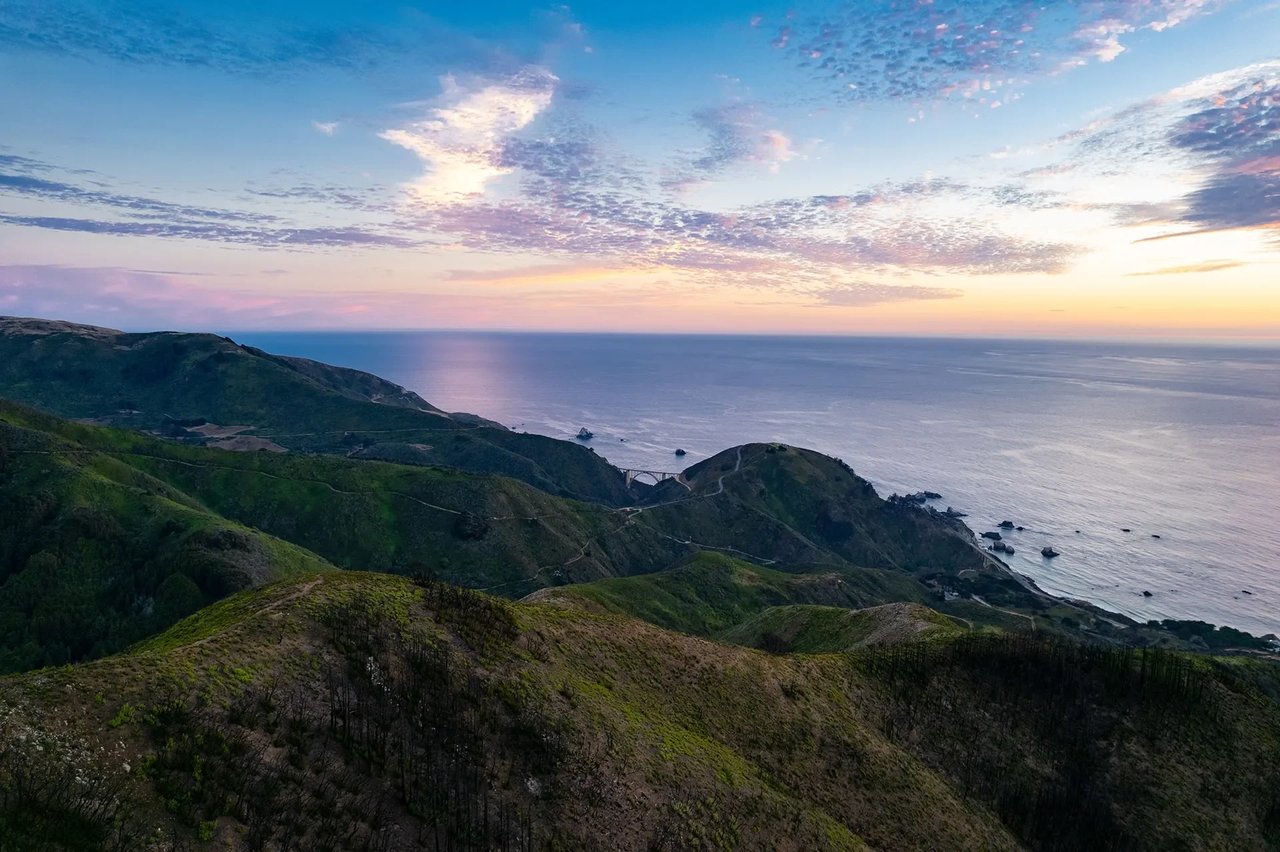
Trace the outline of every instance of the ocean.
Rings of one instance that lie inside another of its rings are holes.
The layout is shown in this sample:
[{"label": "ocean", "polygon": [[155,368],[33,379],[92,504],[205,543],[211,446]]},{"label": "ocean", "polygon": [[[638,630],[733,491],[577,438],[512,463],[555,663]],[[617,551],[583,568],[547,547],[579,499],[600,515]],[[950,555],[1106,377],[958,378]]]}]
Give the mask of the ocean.
[{"label": "ocean", "polygon": [[[976,533],[1009,519],[1026,530],[1005,534],[1017,553],[1006,561],[1051,593],[1084,599],[1136,618],[1194,618],[1265,634],[1280,630],[1280,347],[997,340],[411,332],[228,332],[233,339],[272,351],[365,370],[402,384],[442,409],[476,413],[514,428],[572,440],[581,426],[592,430],[595,451],[620,467],[675,471],[737,443],[780,441],[841,457],[885,495],[930,490],[943,494],[937,505],[963,511]],[[1040,557],[1045,544],[1062,552],[1054,561]]]}]

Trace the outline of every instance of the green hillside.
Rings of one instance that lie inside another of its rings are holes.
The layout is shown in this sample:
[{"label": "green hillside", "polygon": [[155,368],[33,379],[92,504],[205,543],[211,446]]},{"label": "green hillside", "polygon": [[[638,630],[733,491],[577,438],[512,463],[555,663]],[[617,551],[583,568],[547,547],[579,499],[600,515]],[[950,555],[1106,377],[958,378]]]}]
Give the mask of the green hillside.
[{"label": "green hillside", "polygon": [[[800,474],[811,471],[810,452],[745,447],[742,467],[658,504],[624,510],[559,498],[514,479],[320,454],[239,453],[166,441],[129,431],[71,422],[0,401],[0,444],[6,453],[0,493],[20,522],[4,530],[6,585],[0,585],[0,612],[16,613],[0,641],[6,671],[99,656],[162,628],[195,607],[280,575],[292,566],[323,565],[432,577],[518,599],[541,588],[587,583],[566,593],[682,631],[711,636],[771,606],[803,602],[859,609],[893,601],[929,602],[973,626],[1029,627],[1105,637],[1110,641],[1182,641],[1163,630],[1145,626],[1115,627],[1114,618],[1028,590],[938,515],[865,497],[860,527],[811,538],[798,531],[824,524],[813,512],[810,491],[834,501],[843,490],[870,489],[840,465],[828,464],[832,480],[790,478],[792,459],[801,460]],[[866,568],[839,554],[901,539],[897,553],[926,566],[912,571],[886,561]],[[824,543],[826,562],[787,561],[813,555],[797,543],[801,538]],[[940,591],[952,588],[984,597],[943,602]],[[55,591],[35,601],[27,588],[36,581]],[[913,555],[913,541],[926,553],[941,553],[937,562]],[[160,587],[175,570],[195,584],[199,595],[177,577]],[[733,518],[751,519],[725,533]]]},{"label": "green hillside", "polygon": [[663,568],[681,559],[689,550],[642,527],[631,526],[612,509],[556,498],[514,479],[310,454],[236,453],[172,443],[117,429],[76,424],[0,400],[0,499],[13,522],[0,528],[4,584],[0,586],[0,612],[7,613],[0,646],[3,671],[99,656],[158,630],[204,604],[298,568],[339,567],[432,576],[517,597],[543,586]]},{"label": "green hillside", "polygon": [[536,435],[518,434],[473,415],[447,415],[404,388],[369,374],[298,358],[276,356],[217,335],[162,332],[133,334],[107,329],[46,320],[0,317],[0,396],[62,416],[154,433],[173,439],[228,448],[305,451],[346,454],[511,476],[554,494],[622,506],[633,499],[622,474],[584,446]]},{"label": "green hillside", "polygon": [[1091,648],[1027,634],[971,636],[816,656],[774,656],[669,632],[629,618],[537,604],[516,604],[434,583],[416,586],[404,578],[339,572],[302,577],[235,595],[125,654],[87,664],[0,679],[0,848],[567,849],[1075,849],[1266,848],[1280,843],[1280,709],[1232,665],[1164,652]]},{"label": "green hillside", "polygon": [[891,603],[859,610],[837,607],[799,604],[771,607],[720,633],[718,638],[726,642],[775,652],[826,653],[852,650],[859,647],[938,639],[958,635],[967,628],[964,624],[919,604]]},{"label": "green hillside", "polygon": [[306,550],[213,513],[181,491],[114,456],[89,450],[56,434],[28,427],[11,406],[0,406],[0,603],[0,673],[56,664],[112,653],[231,593],[302,571],[311,572],[332,567],[323,559]]},{"label": "green hillside", "polygon": [[580,608],[630,615],[665,628],[702,636],[714,636],[769,608],[785,604],[821,604],[855,609],[889,600],[925,600],[925,589],[910,578],[894,572],[859,569],[805,573],[789,573],[759,566],[719,554],[705,552],[676,567],[660,572],[622,578],[613,578],[543,590],[528,597],[530,601],[544,603],[564,602]]},{"label": "green hillside", "polygon": [[881,500],[872,486],[840,461],[815,452],[779,444],[752,444],[727,450],[686,470],[683,477],[687,486],[668,479],[647,498],[651,508],[645,518],[658,518],[663,528],[672,534],[708,537],[707,544],[792,564],[848,563],[864,567],[903,570],[922,576],[937,571],[956,573],[966,569],[989,574],[994,564],[973,542],[972,534],[959,522],[915,507]]}]

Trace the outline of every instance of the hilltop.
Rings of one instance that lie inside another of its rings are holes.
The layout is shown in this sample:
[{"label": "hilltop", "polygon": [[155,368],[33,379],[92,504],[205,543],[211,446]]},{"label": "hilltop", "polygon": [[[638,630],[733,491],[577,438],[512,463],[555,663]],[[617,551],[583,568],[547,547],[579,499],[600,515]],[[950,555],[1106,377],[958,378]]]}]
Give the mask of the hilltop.
[{"label": "hilltop", "polygon": [[446,586],[381,575],[338,572],[298,577],[224,600],[119,657],[0,680],[1,833],[11,848],[253,848],[688,848],[867,849],[1263,848],[1280,831],[1280,711],[1235,667],[1165,652],[1092,649],[1026,634],[953,637],[818,656],[774,656],[666,631],[633,619],[556,606],[516,604]]},{"label": "hilltop", "polygon": [[501,425],[470,414],[447,414],[401,386],[366,373],[304,359],[273,355],[217,335],[169,332],[135,333],[49,320],[0,317],[0,396],[64,417],[132,429],[179,441],[229,449],[318,452],[448,467],[473,472],[502,474],[522,480],[550,493],[614,505],[630,503],[634,497],[622,474],[583,446],[536,435],[511,432]]}]

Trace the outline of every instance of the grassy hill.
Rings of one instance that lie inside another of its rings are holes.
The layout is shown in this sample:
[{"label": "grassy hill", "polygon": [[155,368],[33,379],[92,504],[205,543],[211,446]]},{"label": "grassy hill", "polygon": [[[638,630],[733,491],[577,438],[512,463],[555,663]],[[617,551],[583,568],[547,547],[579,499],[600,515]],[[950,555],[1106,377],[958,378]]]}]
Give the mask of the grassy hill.
[{"label": "grassy hill", "polygon": [[0,672],[57,664],[114,652],[233,592],[296,573],[331,568],[323,558],[287,542],[221,517],[169,484],[113,456],[89,450],[52,432],[30,428],[13,415],[15,409],[0,406],[0,605]]},{"label": "grassy hill", "polygon": [[704,552],[675,568],[653,574],[608,579],[540,590],[527,597],[524,602],[568,606],[592,612],[626,614],[667,629],[776,652],[822,653],[848,650],[861,646],[954,635],[971,628],[964,620],[946,616],[917,602],[880,603],[885,600],[922,601],[928,599],[925,589],[912,579],[895,572],[851,568],[810,573],[787,573],[755,565],[722,555]]},{"label": "grassy hill", "polygon": [[840,461],[816,452],[778,444],[751,444],[725,451],[686,470],[683,477],[687,486],[669,479],[649,495],[650,517],[660,519],[664,529],[678,535],[686,531],[692,537],[714,534],[708,545],[720,545],[795,565],[837,563],[906,571],[921,575],[936,571],[991,573],[992,561],[975,545],[971,534],[963,525],[944,516],[880,499],[872,486]]},{"label": "grassy hill", "polygon": [[890,600],[926,600],[926,590],[915,581],[898,573],[861,569],[828,570],[810,573],[790,573],[764,567],[720,554],[704,552],[669,570],[636,576],[606,579],[543,590],[529,596],[529,602],[563,603],[593,611],[631,615],[661,627],[701,636],[716,636],[767,609],[784,604],[823,604],[835,607],[856,609]]},{"label": "grassy hill", "polygon": [[124,654],[93,663],[0,678],[0,848],[651,849],[1075,849],[1266,848],[1280,841],[1280,708],[1256,689],[1244,666],[1164,652],[1090,648],[1026,634],[972,636],[867,648],[848,654],[776,656],[669,632],[630,618],[538,604],[516,604],[451,587],[374,574],[334,573],[303,576],[232,596]]},{"label": "grassy hill", "polygon": [[[71,422],[0,401],[0,495],[20,521],[0,533],[4,557],[0,612],[8,612],[0,638],[0,664],[5,671],[99,656],[168,625],[173,619],[232,591],[265,582],[295,567],[322,565],[406,574],[426,573],[436,578],[517,598],[541,588],[581,584],[568,594],[675,629],[711,636],[770,606],[797,603],[862,608],[893,601],[926,602],[975,625],[1066,630],[1127,642],[1168,632],[1137,625],[1122,630],[1089,610],[1028,591],[943,518],[868,496],[861,526],[836,534],[798,531],[824,524],[812,515],[811,491],[830,496],[869,486],[832,461],[832,480],[787,478],[790,459],[802,460],[801,474],[824,462],[805,451],[744,448],[742,468],[664,499],[661,504],[623,510],[555,497],[515,479],[317,454],[238,453],[162,440],[134,432]],[[840,554],[901,536],[900,553],[913,560],[912,541],[944,556],[914,571],[886,562],[871,568],[852,563]],[[800,538],[825,542],[825,562],[789,562],[808,555]],[[986,597],[943,602],[940,591],[952,587]],[[770,486],[759,490],[750,478],[764,474]],[[33,597],[32,583],[51,593]]]},{"label": "grassy hill", "polygon": [[859,647],[891,644],[955,636],[967,629],[964,624],[919,604],[891,603],[859,610],[838,607],[796,604],[770,607],[718,635],[722,641],[775,652],[826,653],[852,650]]},{"label": "grassy hill", "polygon": [[0,317],[0,396],[59,415],[153,433],[173,439],[234,449],[289,450],[347,454],[511,476],[554,494],[619,506],[634,500],[622,474],[584,446],[536,435],[518,434],[474,415],[448,415],[404,388],[370,374],[298,358],[276,356],[213,334],[159,333],[130,334],[108,329],[47,320]]},{"label": "grassy hill", "polygon": [[631,527],[612,509],[554,497],[514,479],[319,455],[230,452],[171,443],[117,429],[73,423],[0,400],[0,502],[13,522],[0,527],[0,626],[0,671],[99,656],[162,628],[204,604],[296,569],[328,566],[409,574],[423,572],[457,583],[519,597],[539,587],[667,567],[689,550],[642,527]]}]

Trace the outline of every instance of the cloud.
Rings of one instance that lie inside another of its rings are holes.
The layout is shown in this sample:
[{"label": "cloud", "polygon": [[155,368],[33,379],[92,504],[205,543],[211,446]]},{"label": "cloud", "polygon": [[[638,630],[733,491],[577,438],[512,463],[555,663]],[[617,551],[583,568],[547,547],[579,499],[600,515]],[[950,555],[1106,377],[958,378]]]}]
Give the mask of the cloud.
[{"label": "cloud", "polygon": [[116,267],[75,267],[59,265],[0,265],[0,314],[38,316],[132,328],[181,328],[197,330],[296,327],[330,328],[349,323],[378,327],[401,327],[425,320],[438,305],[451,303],[449,299],[420,294],[352,292],[290,291],[273,293],[262,288],[246,289],[188,280],[188,274],[156,272]]},{"label": "cloud", "polygon": [[391,214],[397,209],[383,187],[361,187],[333,184],[301,183],[269,188],[250,187],[246,190],[247,196],[308,205],[315,205],[347,212],[358,211],[382,214]]},{"label": "cloud", "polygon": [[114,236],[176,238],[273,248],[380,247],[408,248],[423,245],[419,240],[352,227],[271,228],[196,222],[123,222],[67,217],[0,214],[0,224],[68,232]]},{"label": "cloud", "polygon": [[[47,173],[59,170],[54,165],[37,160],[17,155],[0,153],[0,169],[8,173],[29,175]],[[93,174],[88,170],[78,170],[71,172],[80,175]]]},{"label": "cloud", "polygon": [[316,131],[326,136],[333,136],[337,131],[340,125],[338,121],[325,122],[313,121],[312,126]]},{"label": "cloud", "polygon": [[502,162],[503,149],[512,136],[529,125],[550,106],[558,79],[544,68],[533,66],[500,81],[475,81],[465,84],[452,77],[445,77],[439,105],[430,108],[426,117],[400,128],[383,131],[380,137],[412,152],[426,163],[428,171],[411,186],[419,201],[435,205],[483,195],[490,183],[513,170]]},{"label": "cloud", "polygon": [[516,170],[561,184],[579,183],[589,178],[600,179],[599,167],[600,163],[599,152],[589,139],[581,138],[552,138],[542,139],[509,138],[494,153],[494,164],[508,172]]},{"label": "cloud", "polygon": [[[997,225],[995,212],[1004,204],[989,191],[947,181],[926,181],[882,186],[853,195],[790,198],[722,212],[702,210],[655,196],[584,186],[546,197],[449,205],[433,210],[423,226],[452,235],[463,246],[481,251],[583,256],[634,266],[676,269],[703,280],[740,286],[824,288],[859,274],[908,270],[956,274],[1061,273],[1080,251],[1073,245],[1008,234]],[[961,207],[966,215],[949,212]]]},{"label": "cloud", "polygon": [[189,280],[189,273],[164,273],[116,267],[74,267],[58,265],[0,265],[0,314],[48,317],[132,329],[178,328],[198,331],[297,328],[405,328],[446,325],[490,328],[527,326],[531,322],[548,328],[564,327],[569,316],[586,325],[603,308],[616,308],[620,303],[646,311],[658,322],[664,318],[672,297],[688,290],[658,281],[641,287],[611,285],[602,289],[533,288],[515,293],[462,293],[284,290],[221,285],[209,280]]},{"label": "cloud", "polygon": [[844,101],[889,100],[926,100],[960,96],[989,106],[1001,101],[999,91],[1025,83],[1028,78],[1061,72],[1094,61],[1113,62],[1126,48],[1120,39],[1139,30],[1161,32],[1216,10],[1223,3],[1218,0],[1088,0],[1084,2],[1037,3],[1026,0],[928,0],[924,2],[872,3],[848,0],[823,4],[819,11],[800,16],[790,15],[773,25],[771,47],[797,62],[801,70],[826,85],[828,93]]},{"label": "cloud", "polygon": [[110,325],[115,317],[126,318],[133,326],[164,327],[174,324],[207,328],[210,322],[218,323],[242,317],[268,316],[288,308],[288,299],[195,285],[185,281],[181,275],[120,268],[80,268],[57,265],[0,265],[0,314],[52,317]]},{"label": "cloud", "polygon": [[51,52],[90,59],[102,58],[137,65],[217,70],[226,73],[265,78],[322,69],[367,73],[390,68],[464,68],[477,73],[501,73],[514,67],[511,53],[494,49],[447,26],[417,10],[405,8],[377,27],[358,20],[359,4],[348,4],[347,16],[340,20],[331,15],[322,23],[309,21],[307,12],[268,3],[238,6],[235,14],[203,14],[202,7],[214,9],[217,5],[173,2],[134,2],[130,0],[6,0],[0,20],[0,50]]},{"label": "cloud", "polygon": [[[266,247],[321,248],[342,246],[407,248],[424,244],[423,236],[400,233],[390,223],[346,224],[328,226],[300,225],[274,213],[176,203],[112,190],[106,177],[96,174],[88,186],[54,178],[87,174],[82,170],[67,170],[50,163],[4,154],[0,159],[0,181],[0,195],[16,196],[53,208],[75,205],[86,210],[78,215],[31,213],[0,213],[0,224],[102,235],[173,238]],[[377,204],[358,191],[333,187],[323,188],[304,186],[279,191],[251,190],[250,195],[339,205],[350,219],[350,212],[387,213],[391,206]]]},{"label": "cloud", "polygon": [[1216,260],[1197,263],[1174,266],[1141,272],[1129,273],[1130,276],[1151,276],[1189,274],[1219,271],[1239,267],[1245,265],[1243,261],[1227,260]]},{"label": "cloud", "polygon": [[1264,174],[1218,174],[1186,197],[1187,209],[1181,219],[1199,226],[1196,232],[1249,228],[1277,229],[1276,237],[1280,240],[1280,172]]},{"label": "cloud", "polygon": [[601,278],[627,272],[625,268],[569,263],[547,264],[492,270],[452,270],[445,276],[445,280],[455,282],[479,282],[486,283],[509,282],[534,282],[548,279],[557,280],[589,278]]},{"label": "cloud", "polygon": [[1171,130],[1170,141],[1175,147],[1210,157],[1226,159],[1237,166],[1280,156],[1280,63],[1247,69],[1239,82],[1194,101],[1195,110],[1179,120]]},{"label": "cloud", "polygon": [[[108,191],[103,189],[89,189],[68,183],[25,174],[7,174],[0,171],[0,194],[17,195],[43,200],[109,207],[141,217],[162,218],[188,218],[262,222],[277,221],[277,217],[269,214],[241,212],[171,203],[160,200]],[[36,161],[26,160],[26,169],[47,172],[54,168],[46,164],[31,165]]]},{"label": "cloud", "polygon": [[736,103],[700,110],[694,114],[694,121],[709,134],[709,144],[705,152],[691,163],[693,171],[702,176],[715,175],[740,162],[751,162],[763,164],[773,171],[796,156],[790,137],[780,130],[767,128],[764,116],[758,105],[749,103]]},{"label": "cloud", "polygon": [[[1170,226],[1169,232],[1142,238],[1149,242],[1207,232],[1249,228],[1275,233],[1280,241],[1280,61],[1270,61],[1208,76],[1125,108],[1059,138],[1049,148],[1059,148],[1077,176],[1076,184],[1108,193],[1107,200],[1082,202],[1083,208],[1110,212],[1121,225]],[[1048,168],[1022,173],[1030,181],[1053,180],[1061,173]]]},{"label": "cloud", "polygon": [[840,286],[835,286],[814,291],[810,294],[823,306],[854,307],[866,307],[893,302],[917,300],[935,300],[959,298],[963,296],[963,292],[957,289],[908,285],[892,285],[856,282]]},{"label": "cloud", "polygon": [[1197,103],[1198,109],[1181,119],[1173,129],[1168,141],[1176,148],[1199,155],[1214,168],[1214,173],[1185,199],[1186,211],[1182,220],[1198,225],[1200,231],[1258,227],[1277,231],[1280,240],[1280,62],[1256,69],[1235,85],[1215,92]]}]

